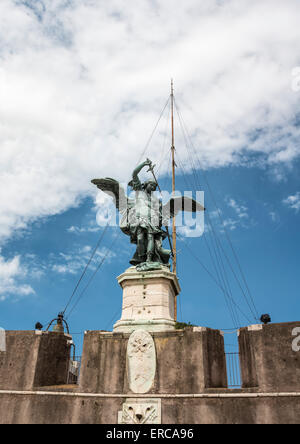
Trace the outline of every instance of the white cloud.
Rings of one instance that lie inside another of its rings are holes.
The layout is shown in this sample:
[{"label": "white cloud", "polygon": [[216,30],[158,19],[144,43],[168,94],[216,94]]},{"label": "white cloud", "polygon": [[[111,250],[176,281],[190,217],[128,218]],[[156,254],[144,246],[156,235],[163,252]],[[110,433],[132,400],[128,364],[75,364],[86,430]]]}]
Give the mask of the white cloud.
[{"label": "white cloud", "polygon": [[241,219],[248,218],[248,208],[243,205],[239,205],[234,199],[230,198],[228,201],[228,205],[236,212],[237,216]]},{"label": "white cloud", "polygon": [[16,256],[9,260],[5,260],[5,258],[0,254],[0,302],[10,297],[16,298],[21,297],[28,296],[34,294],[35,292],[31,286],[23,283],[24,280],[28,274],[26,268],[22,264],[21,266],[20,256]]},{"label": "white cloud", "polygon": [[[232,231],[238,228],[248,229],[256,223],[250,218],[248,211],[248,207],[238,202],[234,199],[230,197],[226,197],[225,202],[230,210],[228,215],[228,210],[222,211],[221,209],[209,211],[211,212],[205,216],[206,220],[206,229],[210,231],[209,222],[216,228],[222,232],[226,229]],[[209,217],[210,220],[206,219]]]},{"label": "white cloud", "polygon": [[235,219],[230,218],[223,220],[223,227],[224,227],[232,231],[236,229],[238,225],[239,227],[240,225],[240,221]]},{"label": "white cloud", "polygon": [[[83,271],[89,260],[91,256],[92,252],[92,247],[88,245],[75,249],[74,249],[67,253],[62,252],[58,255],[51,255],[49,262],[49,267],[52,271],[61,275],[69,274],[78,275]],[[93,260],[89,266],[89,270],[94,271],[104,257],[108,263],[112,258],[116,256],[114,252],[110,250],[105,247],[103,247],[96,251]]]},{"label": "white cloud", "polygon": [[[125,3],[120,0],[77,0],[65,2],[61,0],[27,1],[28,9],[22,1],[0,0],[0,182],[0,239],[5,239],[35,219],[59,213],[78,203],[83,195],[96,195],[96,188],[89,183],[93,177],[110,176],[127,182],[151,132],[168,93],[170,76],[175,77],[175,93],[205,166],[214,166],[247,162],[249,152],[262,156],[261,162],[275,165],[291,163],[299,154],[300,129],[297,124],[299,96],[291,88],[291,70],[300,63],[300,12],[298,0],[283,1],[213,0],[187,0],[183,2],[163,1],[135,0]],[[161,158],[162,138],[156,136],[147,155],[155,160]],[[184,144],[178,128],[176,132],[176,145],[181,148]],[[189,157],[182,151],[181,158],[186,163]]]},{"label": "white cloud", "polygon": [[294,195],[291,195],[287,197],[287,198],[283,200],[283,203],[289,207],[289,208],[293,209],[298,213],[300,209],[300,192],[298,192]]},{"label": "white cloud", "polygon": [[71,226],[66,230],[70,233],[79,234],[90,232],[94,232],[99,231],[100,228],[98,227],[90,227],[92,226],[85,227]]},{"label": "white cloud", "polygon": [[55,264],[52,266],[52,270],[58,273],[63,274],[67,273],[76,274],[77,272],[78,267],[74,270],[71,266],[67,265],[61,265]]}]

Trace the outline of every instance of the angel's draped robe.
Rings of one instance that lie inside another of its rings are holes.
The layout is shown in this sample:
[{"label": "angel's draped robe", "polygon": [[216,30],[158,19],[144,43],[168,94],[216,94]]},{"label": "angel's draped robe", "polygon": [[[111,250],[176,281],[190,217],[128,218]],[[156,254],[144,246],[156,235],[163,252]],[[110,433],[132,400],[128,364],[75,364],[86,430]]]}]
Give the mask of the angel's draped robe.
[{"label": "angel's draped robe", "polygon": [[[162,249],[161,242],[166,236],[166,232],[162,228],[162,201],[156,197],[155,193],[147,193],[138,178],[133,180],[131,185],[135,191],[135,201],[128,204],[127,212],[123,216],[121,222],[121,228],[129,234],[132,243],[137,244],[137,235],[140,227],[147,234],[155,235],[154,236],[156,240],[155,250],[156,260],[163,263],[167,263],[169,259],[169,251]],[[144,262],[145,258],[139,257],[136,251],[131,263]]]}]

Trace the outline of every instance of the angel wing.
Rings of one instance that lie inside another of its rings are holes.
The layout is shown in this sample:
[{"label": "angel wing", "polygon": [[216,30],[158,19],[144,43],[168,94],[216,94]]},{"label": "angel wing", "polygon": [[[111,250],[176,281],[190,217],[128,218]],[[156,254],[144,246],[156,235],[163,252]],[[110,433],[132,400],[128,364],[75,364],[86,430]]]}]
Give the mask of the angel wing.
[{"label": "angel wing", "polygon": [[200,211],[205,211],[205,208],[198,202],[193,199],[186,196],[179,197],[175,197],[170,199],[166,204],[162,206],[162,220],[168,220],[174,217],[181,211],[195,212]]},{"label": "angel wing", "polygon": [[126,196],[124,188],[121,186],[119,182],[111,178],[104,178],[100,179],[94,179],[90,181],[95,185],[101,190],[114,198],[115,206],[121,213],[129,207],[132,199],[130,199]]}]

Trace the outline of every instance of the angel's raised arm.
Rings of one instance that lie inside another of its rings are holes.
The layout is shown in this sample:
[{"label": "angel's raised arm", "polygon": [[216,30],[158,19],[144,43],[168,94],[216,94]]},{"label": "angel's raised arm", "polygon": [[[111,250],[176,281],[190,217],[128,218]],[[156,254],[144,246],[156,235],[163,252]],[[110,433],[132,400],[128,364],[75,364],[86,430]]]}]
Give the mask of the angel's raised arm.
[{"label": "angel's raised arm", "polygon": [[141,183],[139,178],[138,175],[142,169],[143,168],[146,166],[147,166],[151,167],[152,163],[149,159],[146,159],[146,160],[135,168],[132,174],[132,180],[129,182],[129,186],[133,187],[134,190],[139,190],[141,187]]}]

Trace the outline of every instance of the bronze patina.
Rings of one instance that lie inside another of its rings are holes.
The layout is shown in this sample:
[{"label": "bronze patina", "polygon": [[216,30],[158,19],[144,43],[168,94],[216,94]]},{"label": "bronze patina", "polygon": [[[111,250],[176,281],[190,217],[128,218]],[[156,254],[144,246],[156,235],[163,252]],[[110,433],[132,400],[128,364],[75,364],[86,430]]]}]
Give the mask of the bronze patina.
[{"label": "bronze patina", "polygon": [[145,161],[135,168],[132,174],[132,179],[128,184],[135,192],[135,198],[128,198],[125,193],[124,188],[115,180],[111,178],[93,179],[92,183],[96,185],[99,189],[113,197],[115,204],[121,215],[120,227],[123,232],[130,237],[130,242],[137,245],[136,251],[130,262],[139,271],[144,271],[161,268],[161,266],[169,266],[169,261],[172,250],[163,248],[162,244],[164,239],[168,236],[167,226],[170,218],[174,217],[181,211],[203,211],[204,207],[199,203],[192,199],[187,197],[172,197],[165,205],[155,192],[158,186],[154,173],[153,178],[142,183],[139,178],[138,175],[143,168],[148,166],[149,170],[153,172],[153,163],[148,159]]}]

